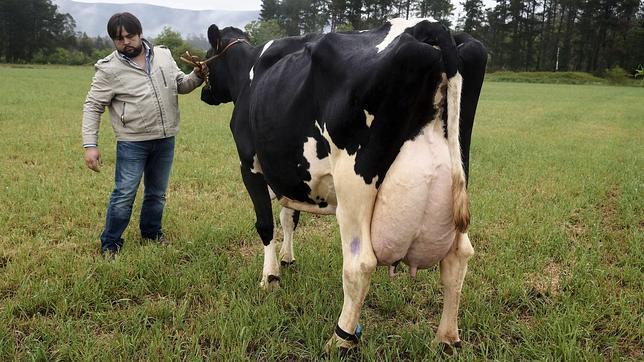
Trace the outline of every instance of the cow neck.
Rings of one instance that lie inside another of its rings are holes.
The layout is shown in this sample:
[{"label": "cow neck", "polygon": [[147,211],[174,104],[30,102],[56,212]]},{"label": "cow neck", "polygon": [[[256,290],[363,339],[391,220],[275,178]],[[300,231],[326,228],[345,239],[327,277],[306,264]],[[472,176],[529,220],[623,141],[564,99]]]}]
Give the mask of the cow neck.
[{"label": "cow neck", "polygon": [[249,72],[253,64],[253,55],[256,49],[248,44],[239,44],[228,50],[228,54],[224,57],[215,61],[223,61],[227,63],[227,67],[232,73],[231,80],[232,78],[232,84],[230,85],[232,98],[235,103],[240,93],[249,82]]}]

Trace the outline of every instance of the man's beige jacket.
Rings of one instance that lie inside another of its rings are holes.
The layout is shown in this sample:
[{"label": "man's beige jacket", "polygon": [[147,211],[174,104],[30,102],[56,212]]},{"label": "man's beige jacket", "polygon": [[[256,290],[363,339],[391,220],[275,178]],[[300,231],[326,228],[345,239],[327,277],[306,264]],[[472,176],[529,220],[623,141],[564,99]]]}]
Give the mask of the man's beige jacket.
[{"label": "man's beige jacket", "polygon": [[150,74],[134,66],[120,56],[115,51],[95,64],[96,72],[85,101],[82,125],[82,140],[84,146],[98,145],[99,124],[101,116],[107,105],[117,141],[140,141],[164,138],[174,136],[178,133],[180,117],[178,103],[178,94],[189,93],[201,84],[202,80],[193,72],[187,75],[178,68],[168,49],[162,46],[156,46],[151,51]]}]

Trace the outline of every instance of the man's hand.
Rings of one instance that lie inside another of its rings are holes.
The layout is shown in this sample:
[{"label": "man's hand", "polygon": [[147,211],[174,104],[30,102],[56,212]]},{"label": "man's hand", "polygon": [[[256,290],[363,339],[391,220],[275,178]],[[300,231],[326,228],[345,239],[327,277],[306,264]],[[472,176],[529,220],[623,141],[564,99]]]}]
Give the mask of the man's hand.
[{"label": "man's hand", "polygon": [[88,147],[86,148],[85,149],[85,157],[84,155],[86,165],[88,168],[96,172],[100,172],[100,165],[101,161],[100,152],[98,148],[96,147]]},{"label": "man's hand", "polygon": [[194,68],[194,72],[196,73],[199,78],[204,79],[207,77],[208,68],[207,64],[201,64],[200,67],[196,67]]}]

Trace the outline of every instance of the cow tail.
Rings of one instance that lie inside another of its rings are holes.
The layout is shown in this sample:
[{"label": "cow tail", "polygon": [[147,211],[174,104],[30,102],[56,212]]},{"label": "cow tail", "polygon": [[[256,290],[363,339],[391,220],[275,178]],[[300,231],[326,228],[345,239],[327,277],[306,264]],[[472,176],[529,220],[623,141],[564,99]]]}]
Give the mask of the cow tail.
[{"label": "cow tail", "polygon": [[413,33],[416,38],[440,49],[444,67],[448,79],[447,90],[447,139],[451,162],[453,209],[453,218],[456,229],[460,232],[467,232],[470,220],[469,201],[466,186],[465,172],[463,167],[459,134],[461,98],[463,78],[458,71],[458,53],[455,41],[449,29],[440,23],[425,21],[415,26]]},{"label": "cow tail", "polygon": [[456,229],[460,232],[466,232],[468,228],[470,220],[469,201],[466,185],[465,175],[462,160],[459,134],[460,120],[461,90],[462,92],[462,77],[458,71],[448,80],[447,93],[447,103],[448,145],[451,161],[453,208],[453,217]]}]

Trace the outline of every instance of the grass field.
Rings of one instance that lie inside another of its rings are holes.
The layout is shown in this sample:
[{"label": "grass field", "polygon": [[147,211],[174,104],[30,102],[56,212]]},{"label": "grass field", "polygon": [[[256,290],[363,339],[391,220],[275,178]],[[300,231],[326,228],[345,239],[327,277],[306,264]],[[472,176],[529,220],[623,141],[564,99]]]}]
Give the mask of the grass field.
[{"label": "grass field", "polygon": [[[239,176],[237,155],[227,126],[232,106],[210,107],[199,101],[199,91],[181,97],[182,121],[169,193],[164,227],[174,242],[168,249],[144,243],[138,236],[138,201],[120,258],[113,263],[100,259],[98,236],[104,223],[105,207],[113,183],[114,137],[107,121],[101,126],[102,173],[93,173],[84,166],[80,141],[81,108],[94,70],[90,67],[0,67],[0,360],[182,360],[207,359],[215,361],[324,359],[323,346],[333,330],[342,305],[340,236],[334,218],[304,215],[295,236],[297,265],[282,274],[282,289],[268,293],[259,289],[263,248],[255,233],[252,207]],[[459,323],[464,344],[458,359],[537,360],[643,360],[644,311],[643,256],[644,88],[490,82],[484,85],[474,132],[470,186],[473,220],[470,235],[476,251],[465,280]],[[415,282],[404,276],[390,281],[384,268],[376,270],[361,316],[364,333],[357,359],[391,361],[451,358],[430,344],[438,325],[442,303],[436,268],[421,272]]]}]

